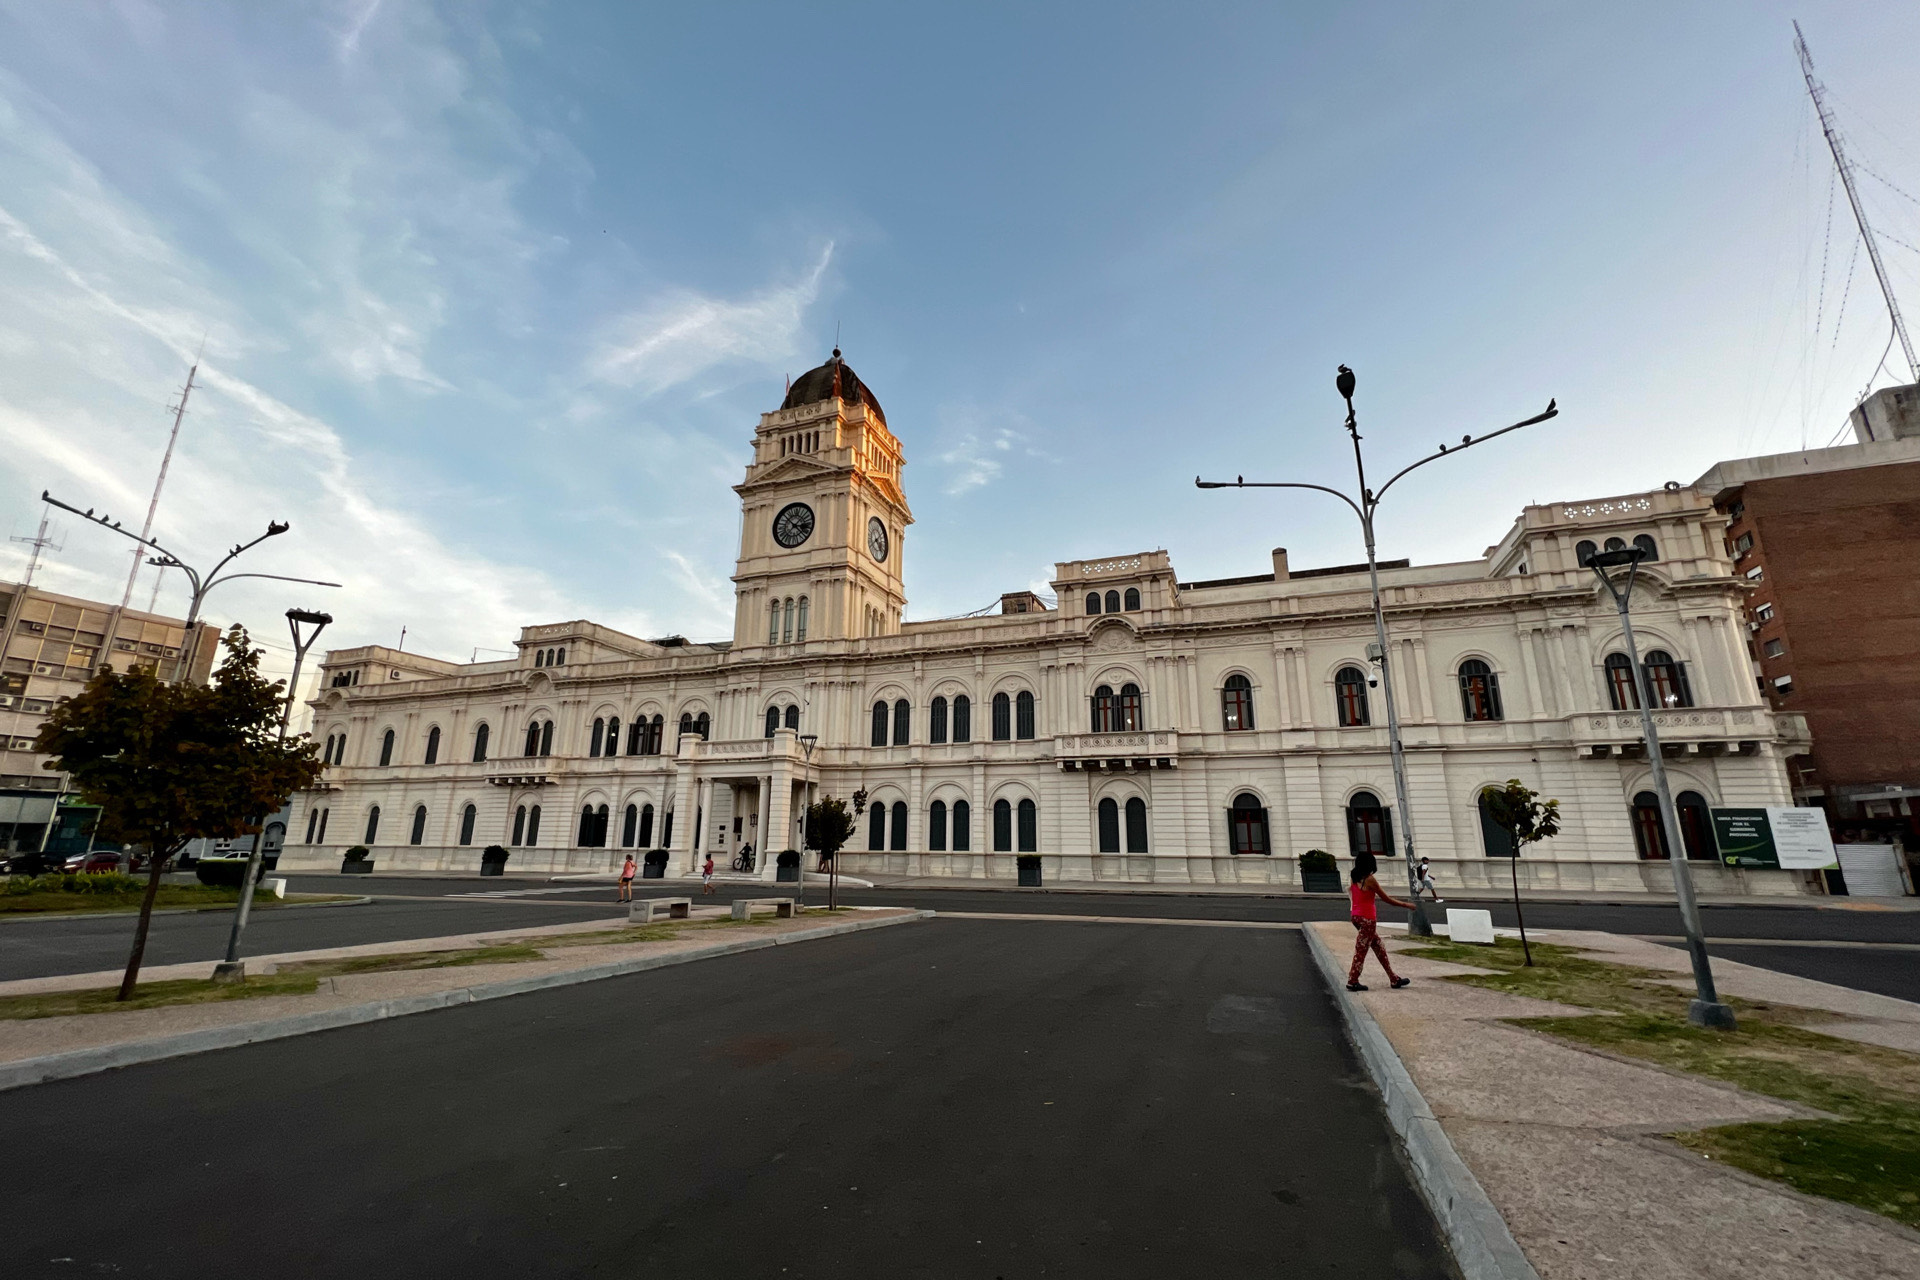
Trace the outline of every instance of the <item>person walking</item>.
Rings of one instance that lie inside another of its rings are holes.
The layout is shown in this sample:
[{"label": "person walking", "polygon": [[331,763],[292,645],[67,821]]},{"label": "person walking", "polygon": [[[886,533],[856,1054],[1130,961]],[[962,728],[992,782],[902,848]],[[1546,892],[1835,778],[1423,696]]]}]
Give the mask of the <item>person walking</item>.
[{"label": "person walking", "polygon": [[710,852],[706,857],[702,868],[703,894],[714,894],[713,880],[715,865]]},{"label": "person walking", "polygon": [[625,858],[620,874],[617,902],[632,902],[632,884],[636,871],[636,863],[634,857],[630,852]]},{"label": "person walking", "polygon": [[1411,980],[1394,974],[1386,949],[1378,937],[1376,901],[1383,901],[1400,908],[1413,910],[1413,904],[1395,899],[1383,890],[1376,879],[1377,863],[1375,856],[1368,852],[1356,853],[1349,875],[1351,921],[1357,932],[1356,945],[1348,976],[1347,991],[1354,992],[1369,990],[1358,981],[1369,950],[1374,954],[1390,979],[1390,987],[1397,989],[1409,985]]},{"label": "person walking", "polygon": [[1429,860],[1423,857],[1418,860],[1415,890],[1415,897],[1423,890],[1430,894],[1436,904],[1445,902],[1437,893],[1437,887],[1431,873]]}]

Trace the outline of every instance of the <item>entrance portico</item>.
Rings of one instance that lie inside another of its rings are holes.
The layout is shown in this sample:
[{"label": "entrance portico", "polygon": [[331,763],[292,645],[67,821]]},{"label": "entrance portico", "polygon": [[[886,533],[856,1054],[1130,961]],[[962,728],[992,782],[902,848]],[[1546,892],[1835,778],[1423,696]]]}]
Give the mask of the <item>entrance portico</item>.
[{"label": "entrance portico", "polygon": [[[769,738],[709,742],[692,736],[682,739],[675,772],[675,794],[692,798],[694,809],[676,822],[670,862],[680,875],[695,876],[708,853],[714,856],[717,869],[726,869],[741,844],[751,840],[756,849],[755,876],[763,881],[775,880],[777,854],[787,847],[800,847],[801,792],[806,784],[807,760],[796,730],[780,728]],[[737,836],[732,830],[731,815],[746,817]]]}]

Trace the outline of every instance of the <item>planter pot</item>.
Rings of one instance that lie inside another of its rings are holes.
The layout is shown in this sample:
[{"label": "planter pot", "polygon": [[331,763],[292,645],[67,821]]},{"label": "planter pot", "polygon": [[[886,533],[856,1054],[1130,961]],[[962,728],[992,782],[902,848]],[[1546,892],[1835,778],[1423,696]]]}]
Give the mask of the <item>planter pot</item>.
[{"label": "planter pot", "polygon": [[1034,887],[1042,887],[1042,864],[1039,856],[1022,856],[1017,859],[1017,882],[1019,886]]},{"label": "planter pot", "polygon": [[642,867],[641,878],[646,879],[653,879],[664,878],[665,864],[648,862]]},{"label": "planter pot", "polygon": [[1343,889],[1341,874],[1337,871],[1302,871],[1301,876],[1303,890],[1310,893],[1340,893]]},{"label": "planter pot", "polygon": [[790,849],[781,851],[776,857],[776,881],[797,883],[801,881],[802,875],[801,856],[798,851]]},{"label": "planter pot", "polygon": [[502,876],[506,865],[505,861],[482,861],[480,873],[483,877],[495,877]]},{"label": "planter pot", "polygon": [[341,874],[371,874],[374,866],[373,860],[343,860],[340,871]]}]

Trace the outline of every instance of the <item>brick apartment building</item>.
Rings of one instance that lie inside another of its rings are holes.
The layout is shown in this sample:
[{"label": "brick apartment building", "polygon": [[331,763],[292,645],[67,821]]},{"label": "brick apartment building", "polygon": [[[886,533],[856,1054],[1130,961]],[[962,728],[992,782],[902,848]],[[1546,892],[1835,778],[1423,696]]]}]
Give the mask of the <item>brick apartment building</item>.
[{"label": "brick apartment building", "polygon": [[1898,387],[1878,392],[1853,413],[1857,444],[1718,463],[1695,483],[1728,518],[1726,538],[1737,569],[1754,584],[1747,606],[1750,647],[1761,688],[1778,710],[1802,713],[1811,728],[1811,753],[1789,759],[1797,801],[1825,807],[1838,841],[1903,841],[1910,854],[1920,853],[1920,387]]}]

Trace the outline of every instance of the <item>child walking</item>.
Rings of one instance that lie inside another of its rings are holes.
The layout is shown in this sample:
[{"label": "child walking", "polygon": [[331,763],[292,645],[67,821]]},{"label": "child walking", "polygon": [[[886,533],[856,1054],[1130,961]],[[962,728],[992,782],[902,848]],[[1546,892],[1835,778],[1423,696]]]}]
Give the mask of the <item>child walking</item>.
[{"label": "child walking", "polygon": [[636,863],[633,855],[629,853],[625,858],[620,874],[617,902],[631,902],[632,884],[636,871]]},{"label": "child walking", "polygon": [[711,853],[706,856],[702,869],[703,894],[711,894],[715,892],[713,885],[713,878],[715,866]]},{"label": "child walking", "polygon": [[1398,976],[1393,972],[1387,952],[1377,934],[1377,900],[1412,911],[1412,904],[1391,897],[1380,886],[1376,878],[1377,862],[1372,853],[1359,852],[1350,871],[1350,899],[1351,921],[1357,931],[1356,945],[1348,977],[1347,990],[1356,992],[1368,990],[1359,980],[1367,953],[1371,950],[1387,974],[1392,988],[1401,988],[1410,984],[1410,979]]}]

